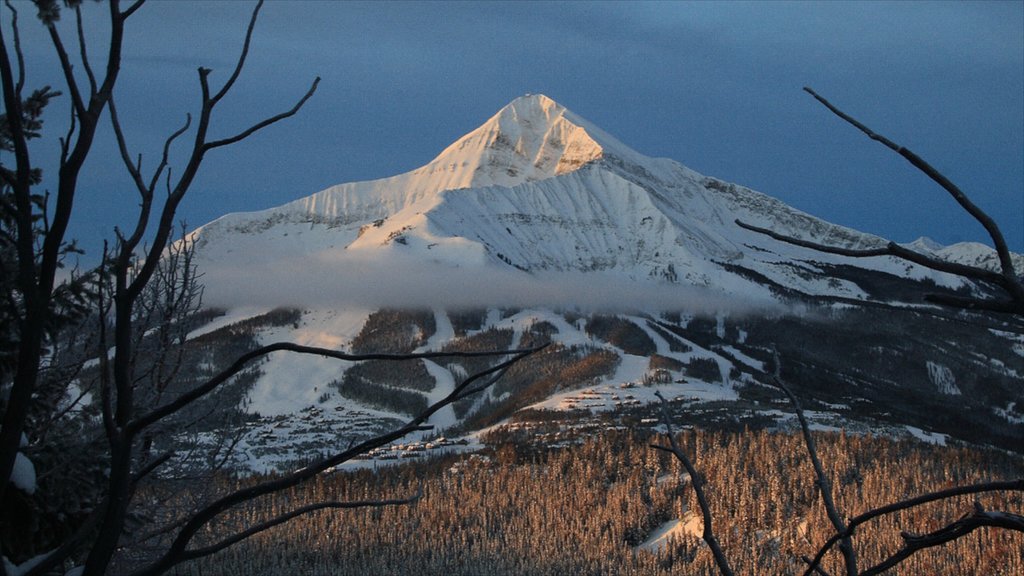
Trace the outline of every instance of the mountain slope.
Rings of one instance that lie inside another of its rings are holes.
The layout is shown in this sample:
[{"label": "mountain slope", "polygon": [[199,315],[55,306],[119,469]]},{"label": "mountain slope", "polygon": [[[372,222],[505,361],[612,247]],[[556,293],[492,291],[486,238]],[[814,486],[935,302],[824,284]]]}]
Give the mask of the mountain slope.
[{"label": "mountain slope", "polygon": [[[229,293],[242,268],[272,277],[276,268],[304,269],[342,276],[354,269],[353,262],[373,262],[373,267],[403,267],[411,261],[484,272],[573,273],[605,272],[631,281],[690,285],[752,299],[777,297],[780,285],[807,295],[863,299],[869,293],[851,281],[824,276],[814,262],[837,265],[845,260],[781,244],[736,226],[736,218],[801,238],[855,248],[878,246],[883,240],[817,219],[763,194],[701,175],[671,160],[645,157],[543,95],[527,95],[512,102],[479,127],[455,142],[424,167],[391,178],[338,185],[271,210],[227,215],[193,232],[214,300],[218,288]],[[959,279],[906,265],[888,258],[875,258],[855,263],[860,268],[935,282],[955,289],[964,285]],[[972,260],[982,262],[990,257],[973,249]],[[217,276],[225,270],[233,270],[227,279]]]},{"label": "mountain slope", "polygon": [[[774,350],[783,358],[783,375],[812,409],[820,427],[911,432],[933,440],[952,436],[1014,448],[1024,426],[1019,378],[1024,372],[1024,345],[1019,322],[980,315],[962,315],[922,304],[923,292],[983,290],[979,286],[888,257],[854,260],[793,247],[737,226],[738,219],[800,238],[852,248],[877,247],[882,239],[820,220],[761,193],[700,174],[672,160],[645,157],[543,95],[518,98],[418,170],[384,179],[338,185],[274,209],[223,217],[193,232],[207,302],[241,319],[287,304],[298,321],[260,329],[259,342],[286,340],[352,351],[366,335],[394,332],[416,344],[400,351],[458,346],[506,349],[529,339],[550,339],[558,346],[472,402],[454,406],[435,425],[463,432],[563,411],[583,419],[610,417],[635,424],[656,415],[655,389],[676,400],[703,424],[784,427],[792,424],[770,384]],[[324,447],[394,423],[477,368],[460,362],[415,364],[399,375],[382,368],[275,354],[267,359],[247,394],[246,411],[260,415],[248,447],[263,464],[295,462],[294,437],[300,427]],[[974,265],[993,265],[993,251],[979,245],[938,246],[923,238],[909,246],[922,252]],[[270,441],[277,442],[278,458],[262,458]]]}]

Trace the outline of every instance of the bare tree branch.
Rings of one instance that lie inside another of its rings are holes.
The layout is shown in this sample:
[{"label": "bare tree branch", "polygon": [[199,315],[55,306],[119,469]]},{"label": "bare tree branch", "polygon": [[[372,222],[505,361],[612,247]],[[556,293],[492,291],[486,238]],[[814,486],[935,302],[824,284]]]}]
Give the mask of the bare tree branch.
[{"label": "bare tree branch", "polygon": [[87,47],[83,25],[80,5],[75,5],[74,9],[76,21],[76,29],[78,38],[80,58],[89,81],[90,89],[90,94],[94,94],[98,91],[98,87],[95,75],[90,64],[88,57]]},{"label": "bare tree branch", "polygon": [[242,51],[237,59],[235,68],[229,78],[221,89],[210,99],[211,105],[216,105],[230,90],[239,76],[244,66],[249,50],[253,33],[258,16],[265,0],[258,0],[250,17],[246,32]]},{"label": "bare tree branch", "polygon": [[464,391],[480,380],[494,374],[503,372],[519,361],[545,348],[545,346],[518,351],[509,359],[470,376],[452,390],[448,395],[431,405],[400,428],[381,434],[352,446],[341,452],[319,460],[311,465],[290,474],[233,492],[209,504],[194,514],[184,525],[164,555],[148,566],[137,572],[133,576],[149,576],[161,573],[187,559],[189,543],[202,528],[225,511],[245,502],[304,483],[324,471],[347,461],[356,456],[399,439],[414,431],[428,429],[422,425],[435,413],[456,401]]},{"label": "bare tree branch", "polygon": [[947,262],[906,249],[891,241],[884,247],[875,249],[855,250],[821,244],[781,234],[737,220],[737,224],[744,228],[770,237],[776,240],[826,253],[858,258],[890,255],[931,269],[993,284],[1003,289],[1008,295],[1007,299],[966,298],[940,295],[929,295],[925,298],[935,303],[958,308],[983,310],[1003,313],[1024,314],[1024,282],[1015,269],[1009,249],[999,228],[993,219],[970,200],[968,196],[944,175],[909,149],[898,145],[842,111],[809,87],[803,89],[833,113],[869,137],[897,153],[949,193],[969,215],[983,226],[991,238],[1000,263],[1000,273],[976,267]]},{"label": "bare tree branch", "polygon": [[160,456],[145,464],[141,469],[134,473],[131,481],[133,486],[137,485],[141,480],[150,474],[173,457],[173,452],[163,452]]},{"label": "bare tree branch", "polygon": [[233,136],[209,142],[204,145],[204,151],[236,143],[247,138],[258,131],[280,121],[295,115],[304,104],[315,92],[320,81],[320,77],[316,77],[308,91],[305,94],[291,109],[266,119]]},{"label": "bare tree branch", "polygon": [[661,402],[662,418],[666,428],[666,437],[669,442],[669,446],[654,444],[649,445],[653,448],[670,453],[683,465],[690,477],[691,483],[701,509],[703,520],[703,530],[702,537],[711,550],[720,572],[725,576],[732,576],[734,573],[714,533],[712,524],[713,516],[703,488],[706,482],[702,474],[700,474],[684,450],[678,445],[672,427],[671,418],[667,408],[668,403],[658,390],[655,394]]},{"label": "bare tree branch", "polygon": [[169,161],[169,153],[170,147],[175,140],[187,131],[191,124],[191,115],[187,115],[185,124],[169,136],[164,143],[162,156],[148,184],[144,181],[141,171],[141,159],[133,162],[119,118],[114,97],[112,95],[108,103],[111,123],[123,163],[137,189],[141,199],[139,212],[134,229],[130,236],[122,241],[126,246],[131,247],[131,252],[139,244],[146,229],[151,212],[155,189],[161,175],[166,168]]},{"label": "bare tree branch", "polygon": [[829,549],[842,539],[853,535],[854,530],[860,525],[875,518],[916,507],[925,504],[958,496],[991,492],[1015,491],[1024,492],[1024,478],[1013,480],[988,482],[950,488],[921,495],[867,511],[850,519],[847,524],[847,529],[842,533],[835,534],[824,543],[805,571],[803,576],[809,576],[814,568],[818,566]]},{"label": "bare tree branch", "polygon": [[1006,288],[1008,285],[1005,276],[990,270],[941,260],[912,251],[894,242],[889,242],[883,247],[867,249],[852,249],[828,245],[789,236],[775,232],[767,228],[759,227],[737,219],[735,223],[741,227],[789,244],[811,249],[820,252],[856,258],[861,258],[885,256],[892,256],[907,260],[934,270],[990,283]]},{"label": "bare tree branch", "polygon": [[381,360],[400,361],[423,359],[479,357],[490,357],[511,354],[532,354],[542,347],[527,349],[504,351],[462,352],[453,351],[445,352],[430,352],[406,354],[350,354],[331,349],[306,346],[285,341],[264,346],[240,356],[233,364],[205,382],[171,402],[138,417],[129,424],[128,429],[130,433],[134,433],[171,414],[211,392],[254,360],[277,351],[286,351],[302,354],[315,355],[349,361]]},{"label": "bare tree branch", "polygon": [[[820,576],[831,576],[829,573],[819,566],[815,566],[811,569]],[[806,556],[802,556],[801,559],[805,564],[811,564],[812,560]]]},{"label": "bare tree branch", "polygon": [[[23,51],[21,47],[18,23],[18,13],[9,0],[5,0],[5,4],[11,13],[11,24],[13,40],[13,47],[16,57],[18,76],[14,86],[14,92],[19,95],[23,92],[25,77],[25,68]],[[0,34],[0,40],[2,40],[2,34]]]},{"label": "bare tree branch", "polygon": [[862,132],[870,138],[881,143],[902,156],[915,167],[947,191],[961,206],[969,214],[985,228],[993,242],[1001,264],[1003,274],[1009,284],[1007,288],[1015,299],[1024,299],[1024,288],[1015,271],[1007,244],[998,226],[993,219],[978,207],[954,184],[944,175],[907,148],[900,146],[880,135],[836,107],[809,87],[802,88],[836,115]]},{"label": "bare tree branch", "polygon": [[288,522],[299,517],[319,510],[332,509],[378,508],[392,506],[400,506],[414,503],[422,497],[422,492],[418,491],[413,495],[405,498],[395,499],[352,501],[330,501],[311,504],[280,515],[267,521],[256,524],[245,530],[223,539],[215,544],[201,548],[187,550],[183,555],[182,561],[196,559],[213,554],[266,530]]},{"label": "bare tree branch", "polygon": [[120,18],[122,21],[128,18],[146,2],[146,0],[136,0],[129,8],[120,13]]},{"label": "bare tree branch", "polygon": [[[815,484],[818,486],[827,515],[835,530],[840,533],[846,532],[847,528],[833,498],[831,481],[825,473],[817,452],[816,443],[812,435],[803,410],[797,398],[781,378],[781,361],[776,350],[774,354],[775,364],[773,374],[773,382],[775,386],[784,392],[792,404],[798,418],[809,457],[813,466],[816,478]],[[858,576],[856,553],[850,536],[842,538],[840,546],[848,576]]]},{"label": "bare tree branch", "polygon": [[[173,227],[177,208],[190,186],[198,171],[206,152],[213,148],[237,142],[272,124],[295,115],[316,90],[320,79],[316,78],[310,88],[296,104],[289,110],[264,120],[235,136],[213,142],[206,142],[207,134],[212,113],[217,101],[210,97],[208,78],[210,69],[200,68],[199,73],[202,96],[202,104],[193,148],[188,161],[179,180],[165,202],[158,225],[154,243],[136,277],[127,289],[126,298],[134,299],[151,276],[161,248],[168,240]],[[223,89],[217,97],[223,97]],[[132,251],[136,246],[131,246]]]},{"label": "bare tree branch", "polygon": [[1024,532],[1024,516],[1005,512],[990,512],[983,509],[980,504],[976,504],[974,510],[966,514],[956,521],[940,529],[927,534],[919,535],[903,532],[904,547],[878,564],[862,572],[860,576],[873,576],[883,573],[901,563],[915,553],[931,547],[940,546],[963,537],[979,528],[988,527],[993,527]]},{"label": "bare tree branch", "polygon": [[51,23],[47,26],[50,37],[58,56],[62,71],[64,75],[73,107],[77,116],[83,117],[88,113],[73,72],[73,66],[54,23]]}]

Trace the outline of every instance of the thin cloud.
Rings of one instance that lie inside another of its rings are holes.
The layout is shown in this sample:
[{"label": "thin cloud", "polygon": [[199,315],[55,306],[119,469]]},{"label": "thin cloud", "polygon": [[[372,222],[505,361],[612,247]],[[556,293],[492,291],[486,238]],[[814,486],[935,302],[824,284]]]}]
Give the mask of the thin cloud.
[{"label": "thin cloud", "polygon": [[296,260],[281,260],[243,266],[223,266],[203,271],[206,305],[229,308],[244,306],[352,307],[364,308],[399,307],[454,309],[480,307],[540,307],[610,312],[683,310],[697,312],[721,312],[738,313],[781,308],[769,299],[741,298],[702,288],[649,282],[640,283],[612,273],[547,273],[531,274],[488,266],[454,266],[392,255],[384,262],[358,255],[344,254]]}]

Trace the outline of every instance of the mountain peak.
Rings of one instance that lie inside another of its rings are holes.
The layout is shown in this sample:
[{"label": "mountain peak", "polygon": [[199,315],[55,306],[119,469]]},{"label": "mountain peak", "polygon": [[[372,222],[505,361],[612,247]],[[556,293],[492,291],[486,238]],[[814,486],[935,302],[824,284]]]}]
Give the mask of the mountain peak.
[{"label": "mountain peak", "polygon": [[560,109],[564,111],[564,107],[549,97],[543,94],[535,94],[527,93],[511,101],[504,109],[511,109],[524,110],[533,109],[550,110],[556,108]]},{"label": "mountain peak", "polygon": [[527,94],[512,101],[479,127],[461,138],[447,148],[429,164],[417,171],[437,176],[448,173],[446,188],[482,187],[494,185],[513,186],[526,182],[541,180],[574,171],[582,166],[603,158],[609,150],[629,150],[624,145],[545,95],[541,94]]}]

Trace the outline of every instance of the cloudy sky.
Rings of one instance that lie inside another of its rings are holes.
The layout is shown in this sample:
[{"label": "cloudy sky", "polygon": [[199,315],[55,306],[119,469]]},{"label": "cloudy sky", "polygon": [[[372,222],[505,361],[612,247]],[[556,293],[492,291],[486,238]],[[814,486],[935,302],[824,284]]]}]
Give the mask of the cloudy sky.
[{"label": "cloudy sky", "polygon": [[[1012,249],[1024,252],[1024,2],[843,2],[501,3],[304,2],[268,1],[260,16],[247,69],[213,124],[213,137],[228,136],[258,119],[290,107],[318,75],[321,87],[299,116],[233,147],[211,153],[180,214],[192,228],[226,213],[272,207],[341,182],[382,178],[419,167],[518,95],[543,92],[643,154],[672,158],[702,173],[754,188],[827,220],[904,242],[927,235],[943,243],[989,240],[943,191],[897,156],[834,117],[800,90],[809,85],[868,125],[926,158],[965,190],[1002,225]],[[212,68],[215,87],[229,75],[242,41],[252,2],[151,1],[129,20],[124,63],[116,94],[132,148],[152,167],[166,135],[179,127],[198,102],[197,66]],[[137,203],[106,131],[89,161],[71,234],[93,253],[117,226],[130,227]],[[30,86],[59,83],[52,48],[27,3],[18,2]],[[102,57],[104,5],[87,2],[84,11],[92,58]],[[48,118],[51,137],[62,133],[67,99],[57,102]],[[36,148],[37,159],[53,158],[53,140]]]}]

